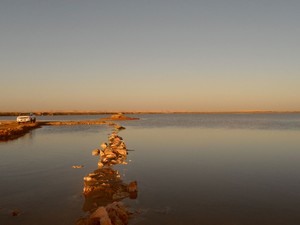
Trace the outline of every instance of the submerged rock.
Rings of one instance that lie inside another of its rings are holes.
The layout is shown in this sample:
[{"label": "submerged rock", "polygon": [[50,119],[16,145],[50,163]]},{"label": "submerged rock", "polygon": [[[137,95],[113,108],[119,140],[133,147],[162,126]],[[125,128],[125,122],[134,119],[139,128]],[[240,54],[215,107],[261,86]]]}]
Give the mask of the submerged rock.
[{"label": "submerged rock", "polygon": [[19,216],[21,214],[21,210],[17,209],[15,209],[11,211],[11,215],[14,216]]},{"label": "submerged rock", "polygon": [[89,217],[85,218],[81,218],[81,219],[77,221],[76,225],[126,225],[128,224],[130,213],[124,205],[120,202],[114,202],[110,204],[109,204],[105,207],[98,207]]},{"label": "submerged rock", "polygon": [[110,225],[112,224],[108,214],[105,208],[106,207],[99,207],[95,212],[91,214],[90,218],[93,219],[97,219],[100,223],[100,225]]},{"label": "submerged rock", "polygon": [[129,212],[124,205],[120,202],[113,202],[113,203],[107,206],[106,205],[106,210],[108,213],[109,217],[112,222],[112,224],[117,225],[127,225],[129,220],[129,216],[130,214]]},{"label": "submerged rock", "polygon": [[80,169],[84,167],[83,165],[73,165],[72,168],[76,169]]}]

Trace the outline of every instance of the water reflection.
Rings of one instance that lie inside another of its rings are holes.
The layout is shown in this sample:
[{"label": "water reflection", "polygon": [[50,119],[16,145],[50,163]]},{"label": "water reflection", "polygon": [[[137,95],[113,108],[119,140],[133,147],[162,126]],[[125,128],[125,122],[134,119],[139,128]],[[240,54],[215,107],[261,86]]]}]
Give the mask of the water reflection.
[{"label": "water reflection", "polygon": [[[80,216],[84,217],[97,211],[97,207],[88,208],[89,203],[104,207],[117,199],[117,194],[98,199],[82,195],[83,187],[83,177],[91,173],[108,174],[115,186],[126,185],[133,180],[138,180],[138,199],[133,201],[129,196],[120,200],[141,213],[130,219],[130,223],[138,225],[163,224],[179,225],[184,224],[226,225],[233,224],[243,225],[248,224],[263,225],[267,224],[278,225],[300,225],[300,147],[300,115],[247,115],[226,116],[219,115],[141,115],[144,119],[132,122],[128,121],[121,123],[128,129],[117,134],[123,137],[127,144],[126,148],[139,150],[134,153],[130,151],[126,158],[127,165],[122,165],[97,167],[99,157],[91,157],[91,150],[95,148],[100,139],[108,142],[106,133],[111,133],[111,128],[104,126],[77,126],[45,127],[35,130],[32,141],[24,137],[11,142],[0,143],[0,225],[27,225],[40,224],[42,220],[44,225],[61,224],[74,224]],[[10,212],[14,209],[21,209],[21,215],[13,218]],[[77,171],[70,168],[74,165],[81,164],[85,167]],[[266,129],[261,129],[261,123],[271,125]],[[291,125],[288,130],[281,129]]]},{"label": "water reflection", "polygon": [[96,170],[92,173],[85,177],[84,182],[84,189],[83,193],[85,198],[85,201],[83,206],[83,210],[87,212],[91,212],[95,211],[98,207],[107,205],[115,201],[120,201],[126,198],[137,199],[137,184],[136,180],[126,185],[122,180],[118,171],[110,167],[105,167]]}]

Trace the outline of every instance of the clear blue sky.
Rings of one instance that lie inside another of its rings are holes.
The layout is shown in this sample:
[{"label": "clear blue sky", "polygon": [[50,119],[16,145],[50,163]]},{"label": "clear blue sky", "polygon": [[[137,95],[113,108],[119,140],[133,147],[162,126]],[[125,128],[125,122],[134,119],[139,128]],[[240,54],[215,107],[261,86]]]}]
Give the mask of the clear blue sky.
[{"label": "clear blue sky", "polygon": [[0,111],[47,110],[164,110],[196,111],[265,110],[300,110],[300,0],[133,0],[0,0],[0,73],[1,77],[0,94]]}]

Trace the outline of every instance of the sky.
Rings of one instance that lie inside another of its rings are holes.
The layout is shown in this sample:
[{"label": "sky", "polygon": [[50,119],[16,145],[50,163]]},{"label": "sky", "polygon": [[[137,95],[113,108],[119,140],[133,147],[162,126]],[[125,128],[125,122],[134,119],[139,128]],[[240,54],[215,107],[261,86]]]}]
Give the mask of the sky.
[{"label": "sky", "polygon": [[254,110],[300,110],[300,0],[294,0],[83,0],[0,0],[0,111],[76,110],[117,111],[215,111]]}]

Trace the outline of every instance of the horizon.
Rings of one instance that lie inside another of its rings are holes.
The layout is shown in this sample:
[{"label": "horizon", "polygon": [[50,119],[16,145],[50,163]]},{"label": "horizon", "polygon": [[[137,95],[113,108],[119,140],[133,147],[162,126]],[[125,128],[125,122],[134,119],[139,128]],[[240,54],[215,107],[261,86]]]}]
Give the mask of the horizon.
[{"label": "horizon", "polygon": [[62,114],[70,115],[83,114],[81,115],[96,114],[94,115],[101,114],[120,114],[118,113],[125,114],[283,114],[288,113],[286,114],[300,113],[300,110],[284,110],[280,111],[264,110],[245,110],[223,111],[167,111],[169,110],[163,111],[111,111],[91,110],[41,110],[37,111],[0,111],[0,116],[12,115],[16,115],[20,113],[27,113],[29,112],[37,114],[54,115],[54,114],[59,115],[64,115]]},{"label": "horizon", "polygon": [[300,111],[300,88],[299,63],[300,47],[298,43],[300,39],[300,29],[298,23],[300,19],[300,1],[287,0],[244,1],[232,0],[200,1],[188,0],[140,1],[136,0],[122,1],[100,1],[60,0],[46,1],[28,0],[20,1],[11,0],[0,2],[1,55],[0,60],[1,85],[0,111],[85,111],[161,111],[216,112],[239,111]]}]

